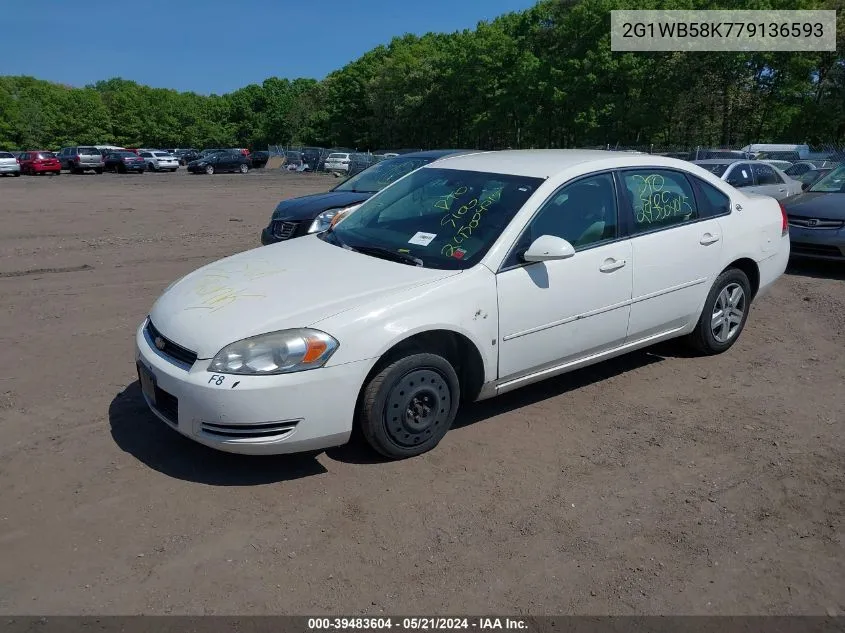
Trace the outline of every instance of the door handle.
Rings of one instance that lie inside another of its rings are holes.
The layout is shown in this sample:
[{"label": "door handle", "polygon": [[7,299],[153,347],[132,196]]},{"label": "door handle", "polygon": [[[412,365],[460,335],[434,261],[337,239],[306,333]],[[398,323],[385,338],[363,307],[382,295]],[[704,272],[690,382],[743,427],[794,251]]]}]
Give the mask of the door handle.
[{"label": "door handle", "polygon": [[720,240],[720,236],[716,234],[706,233],[700,238],[700,244],[705,245],[710,245]]},{"label": "door handle", "polygon": [[600,267],[599,270],[602,272],[611,272],[620,269],[626,265],[626,260],[607,259]]}]

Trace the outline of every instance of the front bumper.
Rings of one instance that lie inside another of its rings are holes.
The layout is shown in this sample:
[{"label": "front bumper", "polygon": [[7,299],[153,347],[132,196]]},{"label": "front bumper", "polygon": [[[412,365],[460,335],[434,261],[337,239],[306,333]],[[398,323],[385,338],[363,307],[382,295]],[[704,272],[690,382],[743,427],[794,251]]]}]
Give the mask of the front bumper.
[{"label": "front bumper", "polygon": [[790,226],[789,231],[792,257],[824,260],[845,261],[845,227],[838,229],[814,229]]},{"label": "front bumper", "polygon": [[[207,372],[208,360],[199,360],[190,368],[173,362],[154,347],[145,328],[146,320],[136,331],[136,360],[151,372],[155,380],[155,406],[145,393],[144,398],[155,415],[181,434],[197,442],[222,451],[246,454],[283,454],[322,449],[343,444],[349,441],[359,391],[372,362],[361,361],[296,373],[272,376],[242,376]],[[220,375],[224,379],[217,385]]]}]

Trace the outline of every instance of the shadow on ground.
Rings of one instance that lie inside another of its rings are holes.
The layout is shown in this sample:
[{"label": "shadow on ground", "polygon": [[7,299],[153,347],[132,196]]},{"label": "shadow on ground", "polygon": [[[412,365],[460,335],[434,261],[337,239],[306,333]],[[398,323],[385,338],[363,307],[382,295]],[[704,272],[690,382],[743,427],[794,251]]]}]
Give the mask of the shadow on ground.
[{"label": "shadow on ground", "polygon": [[327,472],[325,468],[318,462],[314,453],[306,454],[269,456],[252,456],[231,454],[211,449],[185,438],[162,422],[150,412],[142,396],[139,384],[136,380],[113,399],[109,408],[109,418],[112,436],[119,447],[151,468],[169,476],[187,481],[219,486],[248,486],[261,485],[296,479]]},{"label": "shadow on ground", "polygon": [[[460,428],[484,421],[488,419],[583,387],[672,357],[686,357],[689,353],[684,346],[673,341],[644,350],[635,352],[566,374],[539,382],[494,398],[463,406],[451,428]],[[380,463],[384,461],[369,448],[360,434],[354,433],[350,444],[326,450],[326,455],[332,459],[340,462],[358,464],[371,464]]]},{"label": "shadow on ground", "polygon": [[822,279],[845,280],[845,263],[841,262],[831,261],[801,260],[790,260],[789,264],[786,270],[787,275],[802,276]]}]

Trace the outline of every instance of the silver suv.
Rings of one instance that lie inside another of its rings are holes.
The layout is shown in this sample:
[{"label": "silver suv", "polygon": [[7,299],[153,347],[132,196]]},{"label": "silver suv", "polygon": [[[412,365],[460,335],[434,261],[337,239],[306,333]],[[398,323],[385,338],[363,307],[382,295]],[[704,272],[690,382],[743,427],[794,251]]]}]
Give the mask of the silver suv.
[{"label": "silver suv", "polygon": [[62,169],[66,169],[73,173],[83,173],[88,170],[93,170],[99,174],[103,173],[104,165],[104,160],[101,152],[96,147],[90,146],[75,146],[62,148],[57,156],[60,161]]}]

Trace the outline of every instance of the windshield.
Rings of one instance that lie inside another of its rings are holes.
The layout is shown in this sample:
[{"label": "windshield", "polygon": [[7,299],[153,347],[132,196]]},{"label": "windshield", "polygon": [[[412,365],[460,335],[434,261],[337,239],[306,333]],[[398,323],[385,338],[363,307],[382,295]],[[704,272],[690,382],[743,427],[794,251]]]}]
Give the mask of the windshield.
[{"label": "windshield", "polygon": [[814,192],[839,193],[845,193],[845,166],[842,166],[832,171],[822,178],[816,184],[809,188],[809,191]]},{"label": "windshield", "polygon": [[346,158],[350,155],[343,153],[331,153],[333,154],[329,154],[328,159],[341,159]]},{"label": "windshield", "polygon": [[167,158],[171,157],[171,155],[165,152],[153,152],[153,156],[163,158]]},{"label": "windshield", "polygon": [[375,193],[407,174],[430,162],[429,158],[392,158],[375,164],[353,176],[334,188],[334,191],[342,191]]},{"label": "windshield", "polygon": [[730,165],[732,163],[724,163],[702,164],[699,163],[699,166],[705,169],[718,177],[722,177]]},{"label": "windshield", "polygon": [[321,236],[327,242],[357,250],[377,249],[391,258],[417,259],[422,266],[441,269],[464,269],[475,265],[489,249],[517,212],[543,181],[539,178],[437,168],[419,169],[367,201],[353,213]]}]

